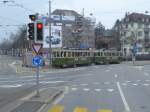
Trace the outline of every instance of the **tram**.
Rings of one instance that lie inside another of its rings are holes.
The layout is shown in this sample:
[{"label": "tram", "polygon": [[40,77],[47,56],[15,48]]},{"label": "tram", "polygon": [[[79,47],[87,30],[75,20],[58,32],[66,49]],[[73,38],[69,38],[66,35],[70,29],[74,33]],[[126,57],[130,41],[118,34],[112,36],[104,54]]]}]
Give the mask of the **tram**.
[{"label": "tram", "polygon": [[96,64],[103,64],[120,63],[122,55],[123,54],[119,51],[107,51],[91,50],[53,50],[53,55],[51,56],[53,56],[52,60],[53,66],[58,67],[65,67],[74,66],[89,65],[93,63]]}]

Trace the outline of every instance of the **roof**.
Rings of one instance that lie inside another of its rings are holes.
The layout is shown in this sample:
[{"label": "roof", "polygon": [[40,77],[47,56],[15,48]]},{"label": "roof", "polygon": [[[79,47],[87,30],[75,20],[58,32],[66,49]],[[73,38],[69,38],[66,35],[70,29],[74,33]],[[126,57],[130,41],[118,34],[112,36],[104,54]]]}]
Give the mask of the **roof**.
[{"label": "roof", "polygon": [[71,16],[80,16],[80,14],[79,14],[73,10],[59,9],[57,9],[53,11],[52,14],[56,15],[60,15]]},{"label": "roof", "polygon": [[147,23],[145,22],[150,23],[150,15],[141,13],[133,13],[129,14],[126,14],[125,18],[122,20],[125,22],[138,22],[145,23]]},{"label": "roof", "polygon": [[113,33],[113,30],[105,30],[103,34],[104,37],[112,37]]}]

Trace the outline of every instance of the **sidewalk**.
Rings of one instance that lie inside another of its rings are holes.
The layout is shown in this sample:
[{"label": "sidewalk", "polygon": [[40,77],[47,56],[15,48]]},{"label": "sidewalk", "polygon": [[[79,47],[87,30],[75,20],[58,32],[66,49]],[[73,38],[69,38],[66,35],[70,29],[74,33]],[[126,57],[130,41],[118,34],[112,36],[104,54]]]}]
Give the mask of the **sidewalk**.
[{"label": "sidewalk", "polygon": [[12,112],[40,112],[49,104],[56,98],[63,93],[63,89],[61,88],[62,89],[58,88],[46,88],[48,89],[44,88],[46,89],[41,89],[40,92],[40,96],[38,97],[36,97],[36,93],[35,91],[32,93],[26,96],[25,97],[20,99],[20,100],[22,103],[11,111]]},{"label": "sidewalk", "polygon": [[145,60],[147,61],[135,61],[133,65],[133,61],[127,61],[121,63],[131,65],[138,66],[150,65],[150,60]]},{"label": "sidewalk", "polygon": [[[36,68],[34,68],[22,66],[22,62],[18,60],[16,61],[15,61],[11,64],[9,65],[17,72],[15,73],[22,74],[35,74],[36,72]],[[50,70],[49,66],[43,66],[45,67],[40,67],[40,74],[47,73],[59,73],[72,71],[76,71],[81,70],[86,68],[84,67],[69,68],[62,69],[52,68]]]}]

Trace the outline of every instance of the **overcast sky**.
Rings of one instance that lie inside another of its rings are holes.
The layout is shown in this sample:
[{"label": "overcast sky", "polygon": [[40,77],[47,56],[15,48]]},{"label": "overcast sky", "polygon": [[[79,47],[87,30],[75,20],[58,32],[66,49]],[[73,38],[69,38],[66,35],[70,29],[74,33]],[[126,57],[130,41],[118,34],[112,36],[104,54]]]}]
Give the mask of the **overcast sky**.
[{"label": "overcast sky", "polygon": [[[79,13],[81,13],[83,8],[85,9],[85,16],[88,16],[90,12],[91,13],[96,17],[97,22],[99,22],[99,21],[107,28],[111,28],[114,24],[116,20],[116,19],[120,19],[124,17],[126,11],[127,12],[137,12],[144,13],[145,11],[149,11],[150,13],[150,0],[52,0],[52,10],[57,9],[69,9],[77,11]],[[9,33],[14,33],[17,31],[18,27],[14,26],[4,26],[7,25],[20,25],[27,24],[28,20],[29,22],[28,15],[37,12],[44,14],[46,14],[48,11],[48,0],[13,0],[17,3],[24,6],[26,8],[25,9],[18,6],[11,6],[14,4],[10,3],[4,4],[3,5],[2,0],[0,0],[0,25],[3,25],[1,26],[0,27],[0,40],[9,36],[11,34]]]}]

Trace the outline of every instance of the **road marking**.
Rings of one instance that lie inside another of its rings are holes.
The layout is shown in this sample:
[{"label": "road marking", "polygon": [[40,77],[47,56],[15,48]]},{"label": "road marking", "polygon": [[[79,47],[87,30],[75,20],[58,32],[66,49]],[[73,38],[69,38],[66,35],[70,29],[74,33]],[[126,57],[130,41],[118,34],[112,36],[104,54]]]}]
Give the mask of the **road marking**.
[{"label": "road marking", "polygon": [[57,105],[53,106],[50,110],[49,108],[48,112],[64,112],[64,106],[60,105]]},{"label": "road marking", "polygon": [[125,81],[126,83],[130,83],[132,81]]},{"label": "road marking", "polygon": [[140,82],[142,80],[137,80],[135,81]]},{"label": "road marking", "polygon": [[105,72],[109,72],[111,70],[105,70]]},{"label": "road marking", "polygon": [[117,86],[120,94],[123,102],[124,104],[125,110],[128,112],[130,111],[130,108],[126,100],[123,92],[119,82],[117,82]]},{"label": "road marking", "polygon": [[67,86],[65,86],[65,89],[64,94],[68,94],[69,92],[69,87]]},{"label": "road marking", "polygon": [[88,112],[88,109],[87,108],[77,107],[76,107],[73,112]]},{"label": "road marking", "polygon": [[92,66],[95,68],[100,68],[97,66]]},{"label": "road marking", "polygon": [[0,85],[1,88],[17,88],[22,86],[24,85],[18,84],[14,85]]},{"label": "road marking", "polygon": [[106,85],[111,83],[109,82],[104,82],[105,85],[106,83]]},{"label": "road marking", "polygon": [[82,89],[85,91],[90,91],[90,89],[86,88]]},{"label": "road marking", "polygon": [[41,81],[39,82],[43,84],[54,83],[54,84],[57,83],[62,83],[66,81]]},{"label": "road marking", "polygon": [[117,78],[118,78],[118,74],[115,74],[114,77]]},{"label": "road marking", "polygon": [[133,84],[131,85],[138,86],[138,84],[137,84]]},{"label": "road marking", "polygon": [[93,84],[94,84],[96,85],[101,83],[97,82],[93,82]]},{"label": "road marking", "polygon": [[149,82],[150,80],[146,80],[144,81]]},{"label": "road marking", "polygon": [[145,86],[149,86],[150,84],[142,84]]},{"label": "road marking", "polygon": [[82,86],[87,86],[89,84],[79,84]]},{"label": "road marking", "polygon": [[128,85],[126,83],[122,83],[123,87],[124,86]]},{"label": "road marking", "polygon": [[22,98],[19,99],[22,101],[26,101],[32,98],[32,97],[36,95],[36,91],[33,92]]},{"label": "road marking", "polygon": [[112,110],[108,110],[107,108],[107,110],[103,109],[104,110],[99,110],[96,112],[112,112]]},{"label": "road marking", "polygon": [[145,76],[149,76],[149,74],[148,73],[144,73]]},{"label": "road marking", "polygon": [[115,90],[113,89],[107,89],[108,92],[113,92]]},{"label": "road marking", "polygon": [[95,89],[96,92],[100,92],[102,90],[100,89]]},{"label": "road marking", "polygon": [[77,87],[77,85],[70,85],[73,87]]},{"label": "road marking", "polygon": [[76,88],[71,88],[72,91],[76,91],[78,89]]},{"label": "road marking", "polygon": [[134,66],[133,68],[137,69],[141,71],[144,67],[145,66]]}]

